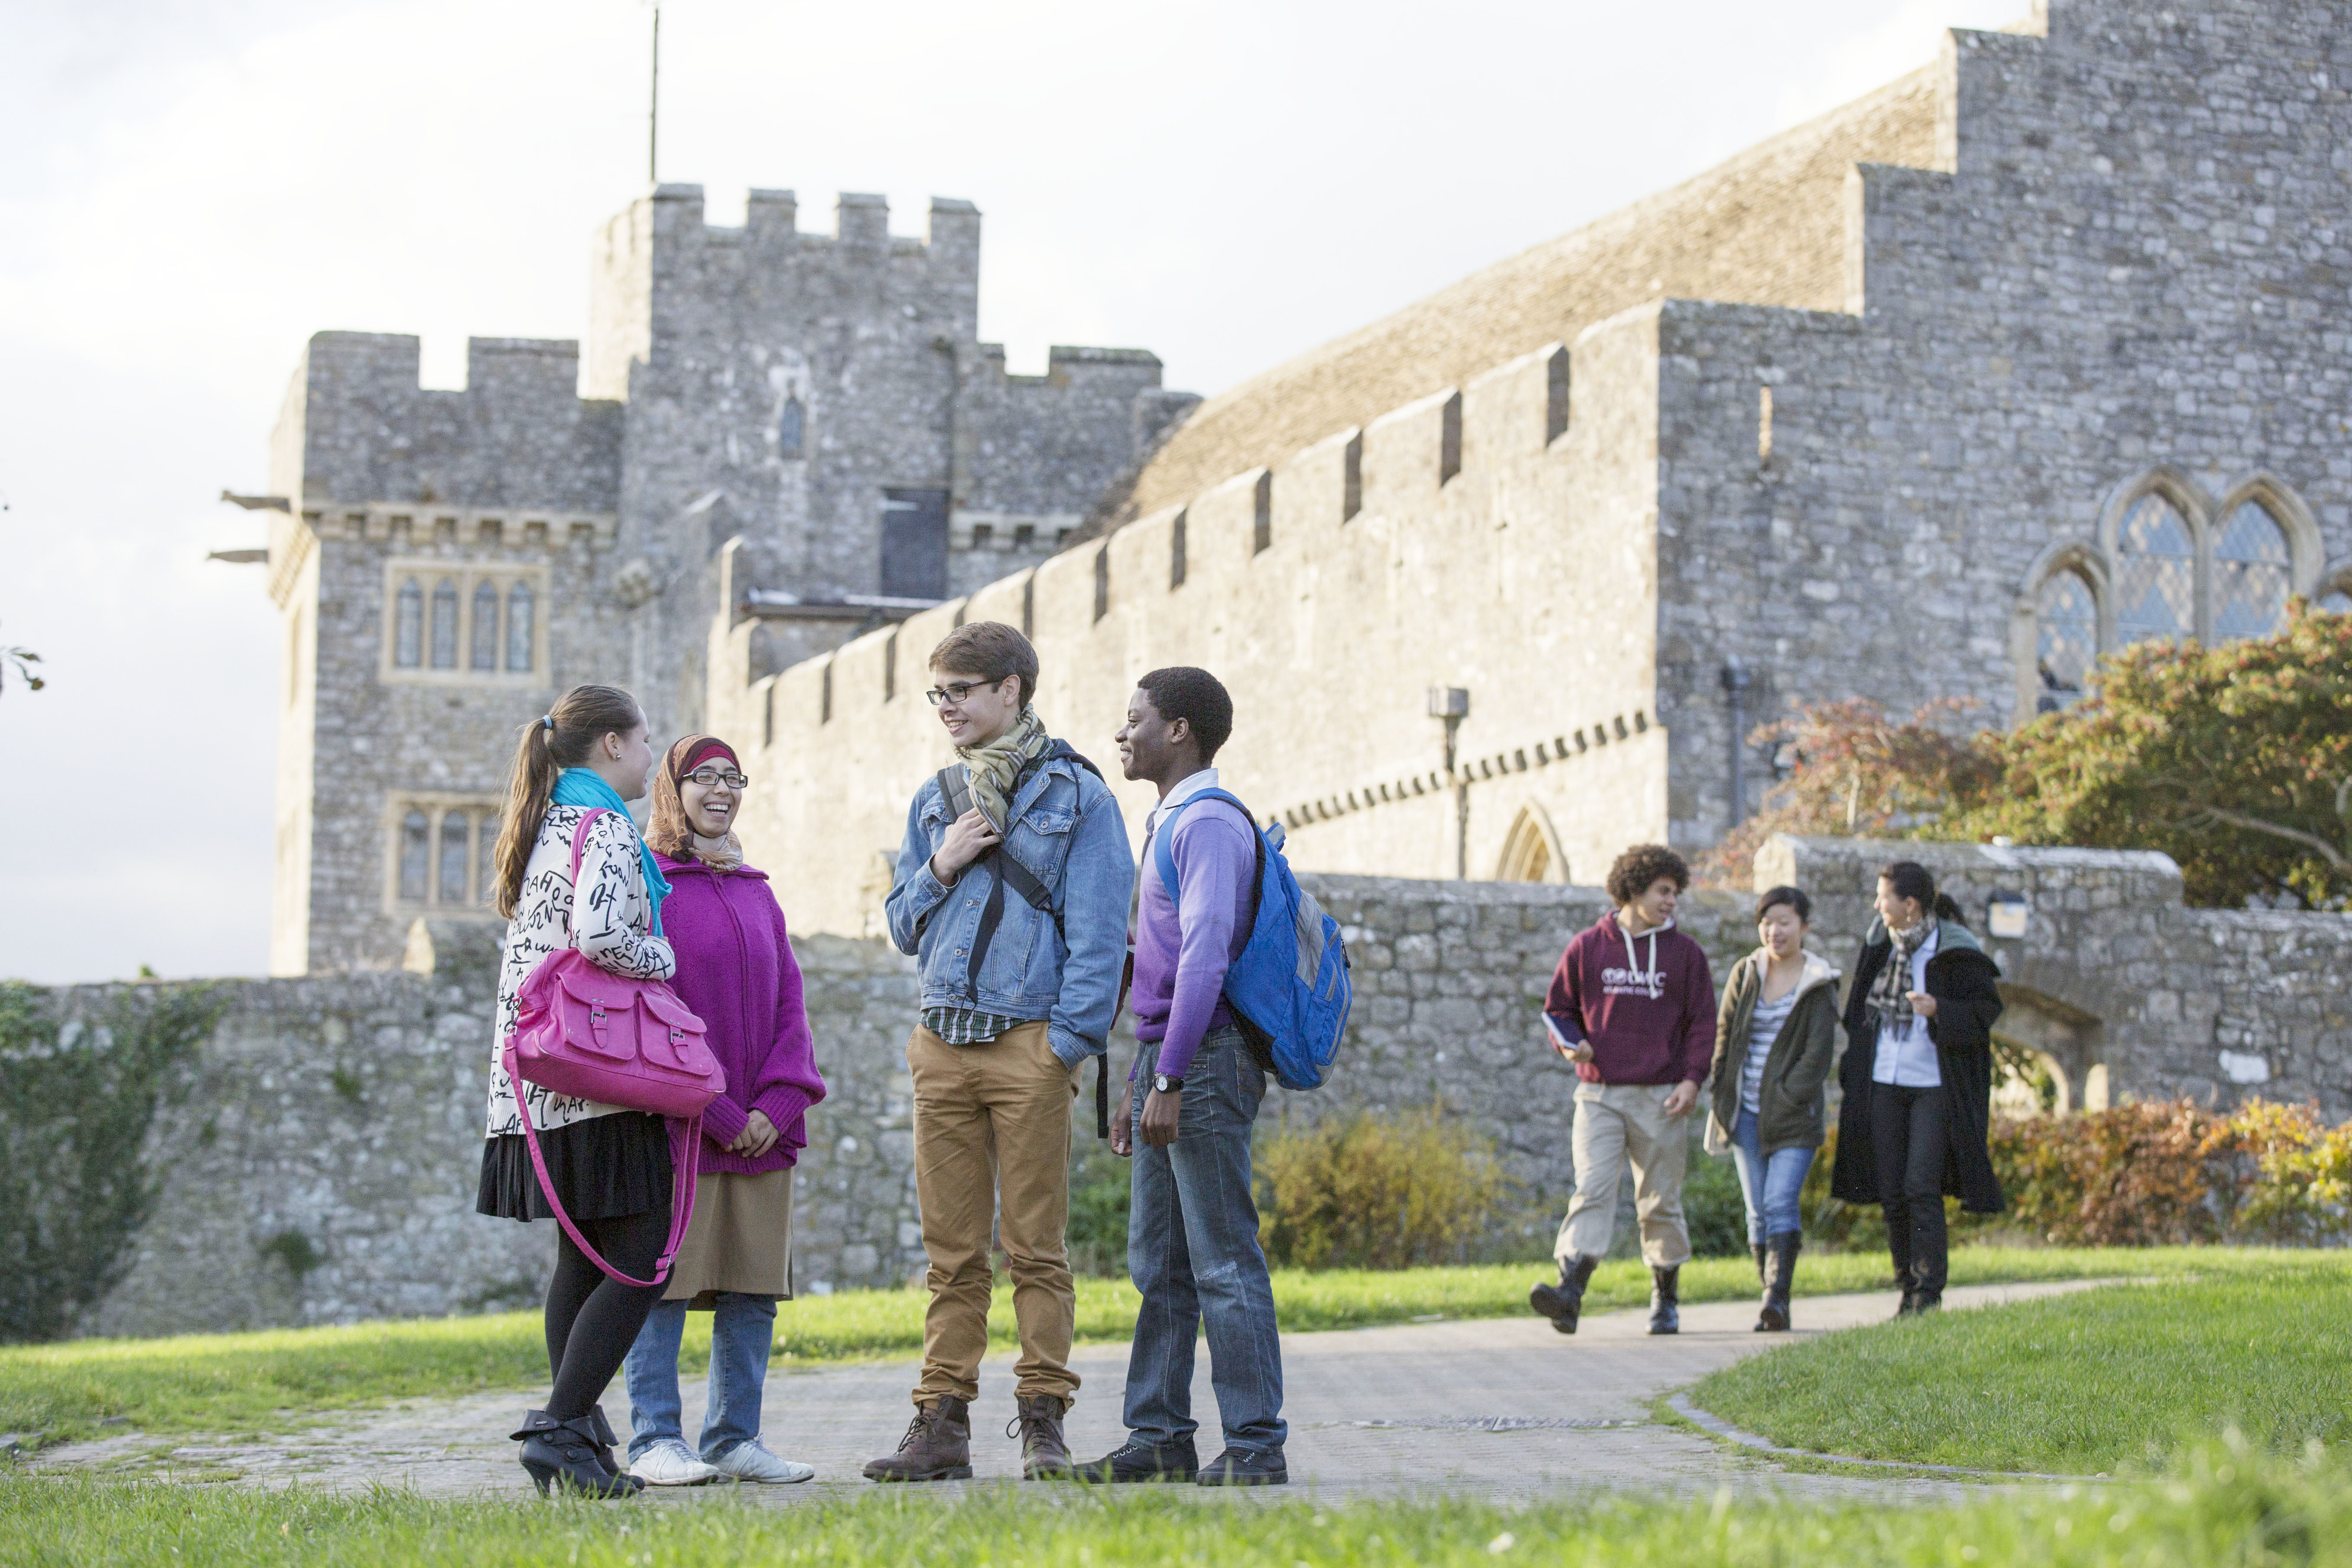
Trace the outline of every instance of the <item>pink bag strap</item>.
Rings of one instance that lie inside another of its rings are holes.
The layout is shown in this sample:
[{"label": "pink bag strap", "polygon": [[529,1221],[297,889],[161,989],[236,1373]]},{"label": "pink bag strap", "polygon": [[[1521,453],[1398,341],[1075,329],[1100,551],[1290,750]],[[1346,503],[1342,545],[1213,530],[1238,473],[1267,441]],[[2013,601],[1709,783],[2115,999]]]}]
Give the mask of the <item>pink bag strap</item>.
[{"label": "pink bag strap", "polygon": [[[584,810],[572,837],[570,865],[570,878],[572,894],[572,913],[576,916],[579,896],[578,881],[586,832],[594,820],[601,816],[610,814],[610,807],[594,807]],[[576,919],[567,916],[567,946],[577,947],[577,931]]]},{"label": "pink bag strap", "polygon": [[520,1080],[514,1077],[509,1051],[509,1079],[517,1084],[516,1101],[518,1114],[542,1194],[566,1236],[604,1273],[619,1283],[636,1288],[651,1288],[665,1284],[689,1226],[696,1199],[701,1124],[699,1115],[688,1120],[666,1118],[673,1163],[672,1222],[667,1243],[650,1280],[639,1280],[622,1272],[604,1258],[584,1237],[566,1212],[551,1181],[536,1131],[531,1124]]}]

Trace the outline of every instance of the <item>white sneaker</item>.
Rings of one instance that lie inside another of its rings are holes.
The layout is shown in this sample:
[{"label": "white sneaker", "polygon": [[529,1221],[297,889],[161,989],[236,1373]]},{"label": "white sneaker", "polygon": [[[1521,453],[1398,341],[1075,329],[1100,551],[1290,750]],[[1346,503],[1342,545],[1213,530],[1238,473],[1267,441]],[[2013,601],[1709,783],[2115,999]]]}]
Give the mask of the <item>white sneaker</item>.
[{"label": "white sneaker", "polygon": [[803,1482],[812,1479],[815,1471],[810,1465],[778,1458],[755,1438],[738,1445],[713,1462],[718,1472],[745,1482],[784,1484]]},{"label": "white sneaker", "polygon": [[697,1458],[680,1439],[663,1439],[630,1463],[629,1471],[649,1486],[667,1487],[699,1486],[721,1479],[721,1470]]}]

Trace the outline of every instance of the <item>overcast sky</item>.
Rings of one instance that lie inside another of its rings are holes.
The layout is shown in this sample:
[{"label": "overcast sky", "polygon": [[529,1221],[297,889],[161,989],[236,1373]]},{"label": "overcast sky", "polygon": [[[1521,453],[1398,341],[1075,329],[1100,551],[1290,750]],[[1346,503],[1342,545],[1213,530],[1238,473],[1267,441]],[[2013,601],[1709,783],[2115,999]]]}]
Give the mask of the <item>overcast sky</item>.
[{"label": "overcast sky", "polygon": [[[634,0],[0,0],[0,641],[38,650],[48,689],[0,686],[0,973],[41,981],[262,973],[267,962],[278,648],[260,568],[205,563],[206,550],[260,543],[263,525],[212,498],[265,483],[265,442],[304,339],[324,328],[421,333],[427,385],[461,385],[466,335],[576,337],[584,331],[588,234],[645,186],[649,9]],[[897,232],[919,234],[931,195],[971,198],[984,212],[981,326],[1020,370],[1042,370],[1048,342],[1149,347],[1164,359],[1169,384],[1211,394],[1510,253],[1578,226],[1932,59],[1945,26],[2000,26],[2023,0],[1795,0],[1654,5],[1195,0],[1178,7],[1086,3],[825,5],[680,0],[663,8],[661,176],[706,185],[712,222],[740,222],[747,186],[796,188],[805,227],[829,230],[836,191],[887,192]]]}]

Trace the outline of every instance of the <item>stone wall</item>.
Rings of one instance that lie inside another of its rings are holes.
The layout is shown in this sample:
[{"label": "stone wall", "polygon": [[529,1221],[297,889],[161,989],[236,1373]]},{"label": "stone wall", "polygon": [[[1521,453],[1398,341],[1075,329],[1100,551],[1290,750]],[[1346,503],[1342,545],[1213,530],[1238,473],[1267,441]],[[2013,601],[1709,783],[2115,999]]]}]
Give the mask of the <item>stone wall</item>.
[{"label": "stone wall", "polygon": [[[554,1231],[474,1215],[494,984],[493,954],[478,925],[438,921],[413,931],[406,972],[224,984],[224,1019],[150,1137],[162,1196],[120,1286],[84,1322],[88,1332],[145,1333],[457,1312],[530,1304],[541,1288]],[[2161,855],[1782,837],[1759,855],[1758,886],[1792,880],[1815,895],[1814,946],[1850,968],[1879,864],[1906,856],[1928,864],[2005,972],[2002,1035],[2044,1054],[2063,1082],[2061,1109],[2184,1094],[2223,1104],[2250,1094],[2315,1101],[2330,1120],[2352,1117],[2352,917],[2185,910],[2177,869]],[[1270,1091],[1264,1129],[1347,1111],[1444,1104],[1492,1139],[1529,1213],[1556,1214],[1574,1184],[1568,1137],[1575,1078],[1547,1047],[1537,1013],[1562,947],[1607,904],[1597,888],[1308,875],[1301,879],[1345,928],[1357,995],[1334,1081],[1313,1094]],[[795,1282],[805,1292],[900,1284],[921,1266],[904,1043],[920,1000],[911,963],[883,942],[814,934],[795,937],[827,1100],[812,1110],[797,1186]],[[1678,922],[1706,948],[1718,977],[1754,943],[1746,897],[1693,894]],[[79,986],[50,994],[66,1017],[99,1017],[113,988]],[[1991,935],[1994,901],[2023,915],[2021,936]],[[1092,1138],[1091,1077],[1074,1107],[1078,1139]],[[1122,1028],[1111,1060],[1123,1076],[1133,1043]]]}]

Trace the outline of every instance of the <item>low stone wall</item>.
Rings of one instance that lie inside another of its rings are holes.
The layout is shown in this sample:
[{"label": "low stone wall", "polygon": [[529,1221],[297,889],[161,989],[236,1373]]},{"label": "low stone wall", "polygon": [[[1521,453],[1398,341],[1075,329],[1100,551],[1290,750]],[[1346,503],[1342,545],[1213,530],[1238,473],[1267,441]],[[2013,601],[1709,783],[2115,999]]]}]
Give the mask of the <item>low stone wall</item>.
[{"label": "low stone wall", "polygon": [[[496,957],[478,929],[452,924],[419,932],[407,972],[221,984],[221,1021],[151,1128],[146,1152],[159,1196],[112,1292],[83,1316],[83,1331],[138,1334],[470,1311],[530,1303],[544,1280],[554,1227],[496,1222],[474,1215]],[[1791,880],[1815,894],[1815,945],[1846,966],[1865,927],[1876,866],[1902,855],[1926,861],[1959,902],[2008,976],[2003,1033],[2052,1058],[2068,1107],[2181,1094],[2223,1102],[2252,1093],[2315,1101],[2331,1120],[2352,1116],[2352,918],[2185,910],[2172,863],[2158,855],[1780,838],[1759,855],[1759,885]],[[1574,1184],[1568,1141],[1575,1078],[1546,1047],[1537,1013],[1562,946],[1605,907],[1599,889],[1312,875],[1301,879],[1346,929],[1358,1000],[1337,1076],[1321,1092],[1271,1093],[1263,1128],[1346,1111],[1444,1103],[1492,1138],[1530,1214],[1556,1215]],[[904,1043],[919,1005],[912,963],[881,942],[819,935],[796,940],[827,1100],[812,1111],[798,1186],[796,1284],[804,1292],[900,1283],[921,1265]],[[1685,900],[1680,924],[1705,945],[1719,974],[1753,943],[1747,898],[1697,893]],[[62,1018],[96,1023],[121,989],[92,985],[45,994]],[[1992,936],[1988,907],[1998,898],[2023,915],[2021,936]],[[1092,1138],[1091,1077],[1073,1109],[1081,1139]],[[1112,1058],[1122,1076],[1133,1048],[1122,1028]]]}]

